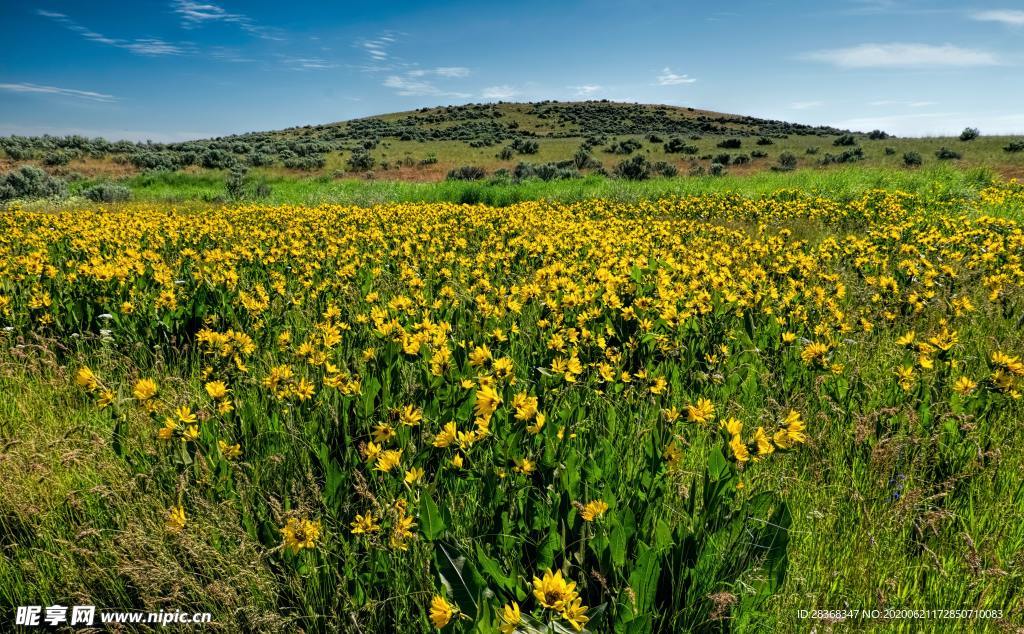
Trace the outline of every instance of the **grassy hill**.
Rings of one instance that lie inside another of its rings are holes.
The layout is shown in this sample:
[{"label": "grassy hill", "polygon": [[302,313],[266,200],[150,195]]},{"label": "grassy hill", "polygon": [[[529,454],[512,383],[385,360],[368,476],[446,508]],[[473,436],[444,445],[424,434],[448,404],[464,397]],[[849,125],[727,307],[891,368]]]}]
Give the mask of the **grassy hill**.
[{"label": "grassy hill", "polygon": [[249,170],[250,176],[275,180],[309,176],[409,181],[436,181],[451,177],[473,180],[482,178],[559,180],[597,173],[639,180],[652,176],[732,174],[850,165],[888,169],[907,169],[942,164],[963,168],[986,167],[1005,177],[1024,176],[1024,141],[1018,138],[981,136],[967,141],[955,137],[899,139],[880,131],[861,133],[682,107],[592,101],[590,102],[497,103],[427,108],[322,125],[306,126],[170,144],[116,142],[80,137],[8,137],[0,139],[0,170],[31,163],[73,182],[131,178],[145,172],[215,172],[222,181],[229,170]]}]

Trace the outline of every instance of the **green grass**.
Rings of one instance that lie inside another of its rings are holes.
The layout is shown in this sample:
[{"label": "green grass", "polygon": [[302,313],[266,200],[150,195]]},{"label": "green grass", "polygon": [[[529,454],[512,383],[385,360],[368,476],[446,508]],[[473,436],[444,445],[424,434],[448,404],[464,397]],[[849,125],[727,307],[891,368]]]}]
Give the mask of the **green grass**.
[{"label": "green grass", "polygon": [[[848,199],[872,189],[898,190],[940,198],[970,197],[997,178],[986,169],[960,170],[945,165],[916,170],[898,170],[864,167],[840,167],[825,169],[803,169],[790,172],[764,172],[738,176],[661,178],[637,182],[595,176],[561,181],[481,182],[446,181],[426,183],[325,177],[299,178],[256,173],[249,180],[261,180],[270,186],[271,194],[258,202],[273,204],[311,204],[330,203],[368,205],[396,202],[436,202],[481,203],[496,206],[504,206],[527,200],[545,199],[566,202],[597,198],[626,201],[709,194],[736,194],[746,196],[763,196],[782,189],[799,190],[809,194]],[[137,200],[166,203],[220,202],[225,200],[225,173],[206,171],[144,174],[127,181]]]}]

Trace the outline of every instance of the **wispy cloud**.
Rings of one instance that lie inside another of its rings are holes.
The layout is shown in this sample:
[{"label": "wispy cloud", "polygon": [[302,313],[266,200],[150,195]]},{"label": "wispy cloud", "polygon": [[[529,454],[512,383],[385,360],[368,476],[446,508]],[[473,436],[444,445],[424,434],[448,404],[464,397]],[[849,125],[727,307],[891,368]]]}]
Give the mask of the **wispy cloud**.
[{"label": "wispy cloud", "polygon": [[696,82],[697,80],[686,75],[679,75],[673,72],[669,67],[665,67],[661,73],[657,77],[657,85],[664,86],[688,84]]},{"label": "wispy cloud", "polygon": [[795,101],[790,104],[790,108],[796,110],[803,110],[816,108],[820,107],[824,105],[824,101]]},{"label": "wispy cloud", "polygon": [[449,78],[463,78],[470,75],[470,69],[463,67],[438,67],[427,69],[416,69],[408,71],[407,75],[413,77],[418,77],[433,76]]},{"label": "wispy cloud", "polygon": [[481,97],[485,99],[508,99],[519,94],[519,91],[512,86],[502,84],[504,85],[497,85],[484,88],[481,93]]},{"label": "wispy cloud", "polygon": [[219,23],[232,24],[251,34],[265,39],[282,40],[283,38],[273,34],[270,29],[259,25],[249,17],[240,13],[233,13],[216,4],[186,0],[174,0],[171,5],[172,9],[181,19],[183,28],[194,28],[208,24]]},{"label": "wispy cloud", "polygon": [[879,107],[890,106],[899,106],[911,108],[922,108],[937,105],[936,102],[930,101],[912,101],[890,100],[877,100],[868,103],[869,106]]},{"label": "wispy cloud", "polygon": [[935,45],[915,43],[867,43],[851,47],[816,51],[803,54],[802,58],[808,60],[829,63],[841,68],[914,68],[937,67],[968,67],[997,65],[1001,63],[997,56],[988,51],[959,47],[951,44]]},{"label": "wispy cloud", "polygon": [[396,94],[402,96],[430,96],[443,97],[466,98],[472,95],[467,93],[444,90],[433,83],[425,80],[412,77],[408,75],[391,75],[386,78],[383,83],[384,86],[395,90]]},{"label": "wispy cloud", "polygon": [[38,94],[50,94],[77,98],[100,102],[113,102],[119,100],[115,96],[103,93],[28,83],[0,83],[0,90],[17,93]]},{"label": "wispy cloud", "polygon": [[1024,10],[1017,10],[1001,9],[999,10],[991,10],[979,11],[971,14],[972,19],[979,21],[994,22],[998,22],[1006,25],[1018,27],[1024,26]]},{"label": "wispy cloud", "polygon": [[587,96],[591,96],[602,90],[602,86],[594,84],[584,84],[586,85],[570,86],[568,88],[574,91],[576,96],[586,97]]},{"label": "wispy cloud", "polygon": [[318,57],[282,57],[282,61],[284,65],[295,70],[325,70],[338,67],[337,64],[326,59]]},{"label": "wispy cloud", "polygon": [[396,42],[396,36],[391,33],[386,33],[373,39],[359,40],[355,45],[367,53],[373,62],[384,62],[390,59],[391,55],[390,50],[391,46]]},{"label": "wispy cloud", "polygon": [[78,33],[87,40],[106,45],[127,50],[133,53],[146,56],[167,56],[180,55],[188,52],[188,45],[170,43],[158,38],[149,37],[130,39],[112,38],[99,33],[79,24],[63,13],[44,10],[38,10],[37,14],[55,21],[71,31]]}]

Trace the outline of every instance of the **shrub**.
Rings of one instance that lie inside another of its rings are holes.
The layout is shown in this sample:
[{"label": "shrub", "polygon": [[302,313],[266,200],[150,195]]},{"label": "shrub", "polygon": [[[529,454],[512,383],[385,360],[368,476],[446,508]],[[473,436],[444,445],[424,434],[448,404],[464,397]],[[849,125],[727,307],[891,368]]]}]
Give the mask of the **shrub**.
[{"label": "shrub", "polygon": [[613,173],[620,178],[637,181],[649,178],[651,173],[651,164],[644,156],[635,156],[622,161],[615,166]]},{"label": "shrub", "polygon": [[226,193],[228,198],[232,200],[236,200],[241,199],[244,195],[244,187],[247,170],[243,167],[238,166],[232,169],[228,177],[225,182]]},{"label": "shrub", "polygon": [[473,181],[482,179],[487,175],[484,169],[478,166],[474,166],[464,165],[452,170],[448,172],[447,177],[448,180],[456,180]]},{"label": "shrub", "polygon": [[634,139],[628,139],[613,143],[605,150],[610,153],[615,154],[629,155],[636,150],[642,148],[642,144]]},{"label": "shrub", "polygon": [[658,135],[654,133],[649,133],[646,138],[649,142],[655,144],[663,143],[664,139]]},{"label": "shrub", "polygon": [[716,146],[720,148],[727,149],[736,149],[740,148],[742,144],[742,140],[737,138],[730,138],[719,142]]},{"label": "shrub", "polygon": [[884,151],[887,156],[893,155],[896,153],[896,149],[894,147],[888,146],[886,147],[885,147]]},{"label": "shrub", "polygon": [[959,136],[960,141],[970,141],[974,140],[980,136],[980,130],[977,128],[968,127],[963,130]]},{"label": "shrub", "polygon": [[1024,140],[1018,140],[1016,141],[1012,141],[1007,145],[1003,148],[1005,152],[1011,153],[1015,153],[1024,151]]},{"label": "shrub", "polygon": [[584,147],[580,147],[574,155],[573,158],[573,163],[578,170],[585,169],[594,169],[600,167],[601,163],[590,154]]},{"label": "shrub", "polygon": [[875,129],[868,133],[868,138],[872,140],[884,140],[889,138],[890,136],[889,134],[881,130]]},{"label": "shrub", "polygon": [[778,161],[777,170],[782,171],[791,171],[796,168],[798,161],[797,156],[790,152],[784,152],[779,156]]},{"label": "shrub", "polygon": [[511,160],[514,155],[514,150],[510,147],[504,147],[497,156],[500,160]]},{"label": "shrub", "polygon": [[751,159],[747,155],[743,154],[736,155],[738,156],[733,157],[731,161],[733,165],[741,165],[749,163]]},{"label": "shrub", "polygon": [[713,157],[712,162],[727,166],[731,163],[731,155],[727,153],[722,153]]},{"label": "shrub", "polygon": [[903,164],[908,167],[914,167],[922,165],[923,161],[922,156],[918,152],[910,151],[903,154]]},{"label": "shrub", "polygon": [[358,150],[353,152],[347,161],[347,164],[349,171],[369,171],[375,166],[375,160],[369,153],[364,150]]},{"label": "shrub", "polygon": [[82,195],[91,201],[99,203],[109,203],[126,201],[131,199],[132,193],[128,187],[108,182],[104,182],[92,186],[82,191]]},{"label": "shrub", "polygon": [[237,161],[234,155],[223,150],[213,148],[206,151],[200,158],[200,163],[204,168],[211,169],[223,169],[233,167]]},{"label": "shrub", "polygon": [[833,145],[837,147],[849,146],[853,146],[856,144],[856,140],[854,136],[850,134],[843,134],[837,138],[833,141]]},{"label": "shrub", "polygon": [[539,150],[539,142],[532,140],[519,138],[513,141],[511,145],[512,150],[520,154],[529,155],[536,154]]},{"label": "shrub", "polygon": [[820,148],[816,146],[811,146],[807,148],[806,147],[805,153],[808,155],[815,155],[819,154]]},{"label": "shrub", "polygon": [[309,171],[323,168],[326,163],[325,157],[317,155],[311,156],[296,156],[285,159],[282,163],[285,168]]},{"label": "shrub", "polygon": [[708,174],[712,176],[723,176],[726,174],[725,165],[715,162],[710,165],[708,170]]},{"label": "shrub", "polygon": [[663,146],[665,152],[669,154],[683,154],[692,155],[696,154],[699,150],[698,146],[687,144],[682,138],[676,137],[672,137]]},{"label": "shrub", "polygon": [[762,146],[766,146],[775,144],[773,140],[767,137],[761,137],[756,141],[757,145]]},{"label": "shrub", "polygon": [[651,169],[654,174],[665,177],[674,177],[678,175],[678,169],[674,164],[664,161],[658,161],[653,164]]},{"label": "shrub", "polygon": [[258,167],[271,166],[274,162],[274,156],[261,152],[254,152],[246,157],[246,162],[249,166]]},{"label": "shrub", "polygon": [[862,148],[858,147],[845,151],[841,154],[835,155],[828,153],[819,161],[821,165],[839,164],[859,161],[864,159],[864,154]]},{"label": "shrub", "polygon": [[435,164],[439,161],[437,157],[434,153],[429,153],[425,158],[421,159],[417,164],[421,166],[425,166]]},{"label": "shrub", "polygon": [[768,157],[768,153],[764,151],[760,150],[753,150],[751,153],[751,157],[755,159],[765,158]]},{"label": "shrub", "polygon": [[0,175],[0,201],[15,199],[36,199],[62,196],[67,194],[67,185],[62,179],[51,176],[41,169],[33,166],[25,165],[16,170]]},{"label": "shrub", "polygon": [[948,160],[961,159],[963,154],[952,150],[945,147],[942,147],[934,153],[939,160]]},{"label": "shrub", "polygon": [[45,154],[42,160],[43,164],[50,166],[60,166],[67,165],[72,160],[73,156],[70,152],[59,150]]}]

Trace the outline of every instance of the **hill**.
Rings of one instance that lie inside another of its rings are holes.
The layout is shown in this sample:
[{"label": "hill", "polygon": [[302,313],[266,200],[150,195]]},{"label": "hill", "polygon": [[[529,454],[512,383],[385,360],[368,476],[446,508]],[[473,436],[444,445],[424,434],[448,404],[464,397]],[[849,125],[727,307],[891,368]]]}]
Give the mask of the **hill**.
[{"label": "hill", "polygon": [[7,137],[0,139],[2,169],[29,163],[74,180],[130,176],[145,171],[255,169],[276,177],[310,175],[342,177],[355,176],[414,181],[442,180],[447,176],[474,179],[496,174],[518,179],[534,176],[546,179],[574,177],[582,173],[610,173],[630,178],[659,175],[719,173],[726,170],[736,173],[865,162],[878,167],[914,167],[916,163],[955,162],[962,167],[987,166],[1011,176],[1024,173],[1024,143],[1004,137],[982,137],[965,142],[958,139],[897,139],[881,131],[865,133],[681,107],[596,101],[544,103],[495,103],[427,108],[339,122],[169,144],[117,142],[81,137]]}]

